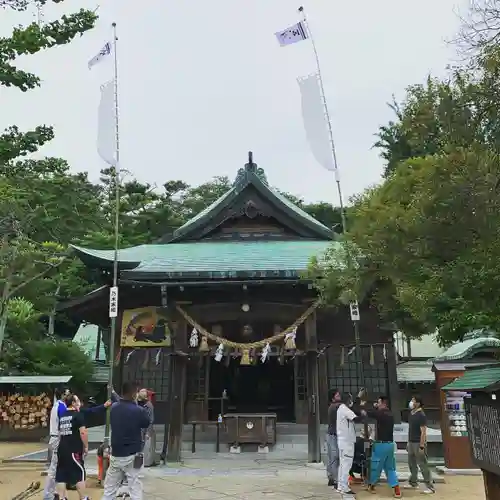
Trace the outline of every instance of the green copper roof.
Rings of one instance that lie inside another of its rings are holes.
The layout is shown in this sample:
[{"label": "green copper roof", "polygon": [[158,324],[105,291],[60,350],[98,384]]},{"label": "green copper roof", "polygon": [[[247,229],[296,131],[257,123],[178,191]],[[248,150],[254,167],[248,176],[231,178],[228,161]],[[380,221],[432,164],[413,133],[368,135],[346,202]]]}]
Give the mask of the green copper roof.
[{"label": "green copper roof", "polygon": [[446,391],[462,391],[485,390],[493,386],[497,386],[500,381],[500,365],[498,366],[492,366],[467,370],[464,375],[445,386],[442,389]]},{"label": "green copper roof", "polygon": [[[232,279],[240,277],[257,278],[294,278],[307,269],[309,262],[313,256],[321,257],[331,244],[336,244],[329,241],[319,241],[302,240],[298,241],[228,241],[177,243],[141,246],[120,250],[118,259],[131,263],[137,263],[137,267],[121,270],[121,278],[133,280],[151,278],[187,278]],[[113,250],[96,250],[74,247],[83,261],[89,263],[92,259],[97,267],[112,263],[114,255]]]},{"label": "green copper roof", "polygon": [[453,345],[434,359],[435,362],[461,360],[473,355],[478,352],[490,348],[500,348],[500,339],[492,337],[475,337]]},{"label": "green copper roof", "polygon": [[245,167],[239,170],[235,181],[230,190],[174,232],[172,242],[184,240],[195,230],[201,226],[205,226],[208,222],[233,202],[244,189],[251,185],[258,191],[260,195],[280,211],[304,224],[317,237],[323,239],[332,239],[334,235],[333,230],[328,228],[275,190],[270,187],[268,183],[263,169],[258,167],[251,160],[251,154],[249,154],[250,158],[250,162],[245,165]]}]

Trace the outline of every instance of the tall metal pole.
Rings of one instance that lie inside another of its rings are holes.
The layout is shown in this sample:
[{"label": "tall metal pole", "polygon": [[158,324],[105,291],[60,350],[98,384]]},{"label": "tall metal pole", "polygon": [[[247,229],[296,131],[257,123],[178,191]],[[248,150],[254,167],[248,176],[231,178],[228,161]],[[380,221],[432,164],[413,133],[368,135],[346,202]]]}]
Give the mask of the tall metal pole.
[{"label": "tall metal pole", "polygon": [[[347,234],[347,218],[343,198],[340,179],[340,174],[338,166],[336,150],[330,114],[326,98],[326,94],[324,88],[319,57],[314,38],[310,28],[306,14],[302,5],[298,10],[302,15],[304,24],[310,40],[315,58],[317,69],[318,78],[325,116],[328,128],[331,149],[333,161],[335,179],[339,199],[339,203],[341,211],[341,218],[343,229],[343,233]],[[351,306],[351,317],[353,324],[356,351],[357,375],[360,384],[363,388],[365,385],[365,380],[362,362],[362,357],[359,324],[359,309],[357,315],[353,315],[353,309]],[[351,265],[351,259],[348,253],[348,264]],[[355,308],[357,309],[357,303]]]},{"label": "tall metal pole", "polygon": [[[117,40],[117,34],[116,23],[112,23],[113,33],[114,74],[114,107],[115,129],[115,143],[116,147],[115,158],[115,209],[114,232],[114,249],[113,272],[113,288],[118,295],[118,262],[119,240],[119,224],[120,194],[120,175],[119,138],[118,75]],[[107,393],[107,398],[111,400],[113,388],[113,375],[115,356],[115,346],[117,319],[117,314],[112,314],[110,309],[110,341],[109,352],[110,362]],[[105,428],[104,445],[109,447],[110,437],[110,408],[108,408]]]}]

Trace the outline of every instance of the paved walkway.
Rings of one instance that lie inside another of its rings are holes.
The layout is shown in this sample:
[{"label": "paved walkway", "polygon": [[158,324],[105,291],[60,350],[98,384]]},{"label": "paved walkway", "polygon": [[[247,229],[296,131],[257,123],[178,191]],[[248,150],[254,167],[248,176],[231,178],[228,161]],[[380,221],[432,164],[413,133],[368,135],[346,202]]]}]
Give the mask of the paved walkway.
[{"label": "paved walkway", "polygon": [[[235,457],[216,461],[190,460],[176,466],[150,468],[146,470],[144,481],[146,497],[151,500],[182,498],[186,500],[250,500],[266,498],[274,500],[328,499],[339,497],[326,484],[324,467],[320,464],[307,465],[300,461],[293,460],[251,459]],[[390,497],[389,487],[381,484],[380,489],[384,499],[384,492]],[[402,470],[398,473],[403,481],[407,472]],[[355,489],[362,490],[360,485]]]},{"label": "paved walkway", "polygon": [[276,500],[294,500],[314,498],[323,499],[330,499],[334,494],[331,489],[326,486],[324,471],[304,467],[280,468],[270,466],[266,468],[253,468],[249,466],[230,469],[218,468],[214,470],[184,467],[167,471],[163,467],[149,470],[144,482],[148,500],[182,499],[187,500],[255,500],[265,498]]}]

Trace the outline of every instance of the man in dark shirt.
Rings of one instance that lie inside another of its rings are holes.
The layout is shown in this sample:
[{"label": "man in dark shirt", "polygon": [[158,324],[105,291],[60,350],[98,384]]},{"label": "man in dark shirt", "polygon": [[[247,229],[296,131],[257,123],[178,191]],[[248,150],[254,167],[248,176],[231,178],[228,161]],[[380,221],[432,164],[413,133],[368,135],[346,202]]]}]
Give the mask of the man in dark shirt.
[{"label": "man in dark shirt", "polygon": [[143,429],[147,429],[151,423],[148,412],[137,404],[137,385],[127,382],[123,386],[121,400],[112,405],[110,414],[111,434],[111,454],[109,467],[107,471],[104,483],[104,492],[102,500],[114,500],[125,476],[128,485],[130,500],[142,500],[143,496],[142,489],[142,483],[139,477],[143,465],[142,442]]},{"label": "man in dark shirt", "polygon": [[330,405],[328,409],[328,429],[326,437],[327,458],[326,469],[328,481],[328,485],[337,489],[338,472],[339,464],[339,454],[337,440],[337,434],[336,430],[337,424],[337,412],[341,403],[340,392],[336,389],[334,389],[329,392],[329,397]]},{"label": "man in dark shirt", "polygon": [[88,437],[83,415],[79,412],[80,402],[76,395],[68,395],[65,401],[66,409],[61,415],[59,419],[59,430],[60,440],[57,452],[58,456],[58,460],[55,479],[57,484],[57,492],[60,499],[66,499],[66,484],[75,484],[81,500],[89,498],[85,495],[85,482],[86,476],[84,464],[84,457],[88,452]]},{"label": "man in dark shirt", "polygon": [[394,498],[401,498],[401,493],[396,470],[395,452],[394,431],[394,417],[388,406],[388,398],[385,396],[380,396],[372,409],[365,408],[363,414],[369,418],[374,419],[377,425],[376,434],[376,439],[372,445],[370,475],[368,484],[368,488],[373,494],[375,491],[375,486],[379,480],[383,470],[386,475],[388,484],[394,490]]},{"label": "man in dark shirt", "polygon": [[435,494],[434,485],[428,463],[427,450],[427,423],[426,416],[423,410],[423,400],[418,396],[414,396],[409,404],[410,412],[408,420],[409,428],[408,443],[407,447],[408,455],[408,463],[410,471],[410,477],[408,483],[403,487],[411,489],[418,489],[418,469],[420,469],[426,485],[426,489],[422,491],[425,494]]}]

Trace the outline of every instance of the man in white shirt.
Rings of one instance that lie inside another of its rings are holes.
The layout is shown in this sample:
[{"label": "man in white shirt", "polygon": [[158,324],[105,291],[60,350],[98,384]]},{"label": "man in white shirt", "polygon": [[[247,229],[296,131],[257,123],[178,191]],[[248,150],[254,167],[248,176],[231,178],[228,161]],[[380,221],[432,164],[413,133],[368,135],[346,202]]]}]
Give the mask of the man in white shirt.
[{"label": "man in white shirt", "polygon": [[55,489],[56,487],[55,478],[57,466],[57,452],[60,438],[59,435],[59,418],[66,410],[66,406],[63,400],[68,396],[70,392],[69,389],[56,389],[54,392],[54,403],[50,415],[50,436],[48,445],[51,455],[51,459],[48,471],[47,472],[47,477],[43,495],[43,500],[53,500],[55,495]]},{"label": "man in white shirt", "polygon": [[341,399],[341,403],[337,412],[337,439],[339,454],[338,491],[344,496],[350,496],[354,497],[354,492],[350,489],[349,482],[349,475],[353,462],[356,439],[355,419],[359,417],[351,408],[353,403],[353,399],[351,393],[343,393]]}]

